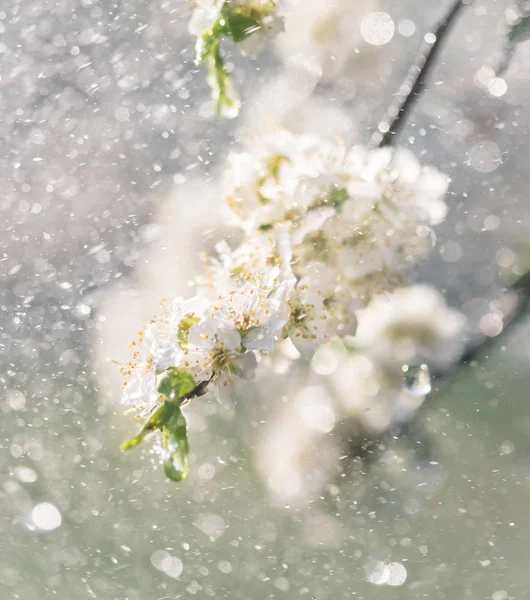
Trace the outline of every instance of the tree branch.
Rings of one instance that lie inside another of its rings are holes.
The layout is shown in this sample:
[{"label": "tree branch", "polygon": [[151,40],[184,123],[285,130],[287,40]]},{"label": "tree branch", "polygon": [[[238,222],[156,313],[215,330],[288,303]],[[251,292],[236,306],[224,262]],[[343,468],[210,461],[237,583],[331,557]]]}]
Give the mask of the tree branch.
[{"label": "tree branch", "polygon": [[530,271],[528,271],[507,288],[506,294],[515,294],[510,307],[503,313],[502,320],[502,330],[497,336],[482,336],[471,343],[455,365],[447,371],[433,374],[436,379],[444,379],[454,371],[462,367],[467,365],[488,350],[493,349],[504,341],[507,335],[530,314]]},{"label": "tree branch", "polygon": [[460,12],[467,5],[463,0],[455,0],[452,5],[450,10],[431,34],[427,34],[418,54],[405,79],[401,85],[393,103],[389,107],[385,116],[378,126],[378,130],[373,134],[370,144],[374,148],[392,145],[406,121],[408,114],[421,95],[425,88],[425,82],[433,67],[446,37]]},{"label": "tree branch", "polygon": [[[453,3],[449,12],[434,31],[435,40],[426,40],[400,88],[394,103],[390,106],[384,119],[379,125],[379,131],[373,134],[371,144],[374,148],[392,145],[405,123],[409,113],[425,88],[425,81],[435,63],[443,42],[460,11],[467,5],[463,0],[458,0]],[[530,315],[530,270],[506,288],[505,297],[510,294],[513,298],[502,315],[502,328],[499,334],[494,336],[478,335],[469,345],[458,361],[447,370],[432,373],[438,387],[453,380],[454,373],[489,351],[498,347],[517,326]],[[352,458],[360,458],[367,464],[377,460],[383,450],[395,440],[402,436],[421,435],[421,431],[414,434],[413,420],[392,427],[386,431],[375,435],[359,436],[347,440],[347,455]],[[429,446],[429,441],[427,437],[421,441],[421,446]],[[421,452],[429,452],[428,448],[421,448]]]}]

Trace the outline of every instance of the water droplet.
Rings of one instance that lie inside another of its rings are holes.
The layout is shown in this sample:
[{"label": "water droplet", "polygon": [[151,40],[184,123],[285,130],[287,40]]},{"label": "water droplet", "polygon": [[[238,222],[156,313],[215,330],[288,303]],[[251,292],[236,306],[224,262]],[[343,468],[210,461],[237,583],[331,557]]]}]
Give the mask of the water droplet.
[{"label": "water droplet", "polygon": [[232,102],[230,103],[223,103],[220,108],[220,112],[221,116],[227,119],[232,119],[236,118],[239,114],[239,104],[236,102]]},{"label": "water droplet", "polygon": [[46,502],[38,504],[33,508],[31,515],[34,525],[42,531],[51,531],[59,527],[62,522],[62,516],[58,509],[53,504]]},{"label": "water droplet", "polygon": [[390,573],[389,568],[383,561],[376,560],[378,561],[373,561],[369,564],[365,566],[367,576],[367,580],[371,583],[377,585],[382,585],[386,584]]},{"label": "water droplet", "polygon": [[407,576],[407,571],[404,565],[400,563],[394,562],[388,564],[389,571],[389,575],[386,584],[392,586],[399,586],[406,582]]},{"label": "water droplet", "polygon": [[189,470],[189,459],[187,446],[183,446],[182,444],[178,444],[175,449],[167,453],[164,463],[164,470],[167,477],[174,481],[179,482],[187,477]]},{"label": "water droplet", "polygon": [[410,365],[404,365],[402,368],[404,375],[405,384],[408,390],[415,395],[420,396],[426,396],[432,389],[430,372],[428,367],[425,363],[418,366]]},{"label": "water droplet", "polygon": [[20,482],[25,483],[33,483],[37,481],[38,477],[37,473],[33,469],[26,467],[17,467],[15,470],[15,476]]},{"label": "water droplet", "polygon": [[360,30],[362,37],[368,44],[376,46],[381,46],[390,42],[394,35],[395,29],[395,25],[390,15],[384,12],[373,12],[365,15],[361,21]]}]

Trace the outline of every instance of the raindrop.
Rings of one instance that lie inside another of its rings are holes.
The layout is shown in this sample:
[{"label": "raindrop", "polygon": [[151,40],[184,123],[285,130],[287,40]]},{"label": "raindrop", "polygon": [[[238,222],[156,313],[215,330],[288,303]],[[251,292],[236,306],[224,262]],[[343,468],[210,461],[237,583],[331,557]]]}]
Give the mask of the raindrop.
[{"label": "raindrop", "polygon": [[239,108],[237,104],[225,104],[221,106],[220,111],[221,116],[227,119],[233,119],[238,116],[239,112]]},{"label": "raindrop", "polygon": [[18,480],[22,483],[32,483],[36,482],[38,478],[37,473],[33,469],[26,467],[17,467],[15,470],[15,475]]},{"label": "raindrop", "polygon": [[368,582],[377,585],[382,585],[386,584],[390,573],[389,567],[382,561],[374,561],[365,567]]},{"label": "raindrop", "polygon": [[394,35],[395,29],[395,25],[390,15],[384,12],[373,12],[365,15],[361,22],[360,29],[362,37],[368,44],[376,46],[381,46],[390,42]]},{"label": "raindrop", "polygon": [[392,586],[399,586],[406,582],[407,576],[407,571],[404,565],[400,563],[395,562],[388,564],[389,574],[386,584]]},{"label": "raindrop", "polygon": [[31,515],[34,525],[42,531],[51,531],[59,527],[62,522],[62,516],[58,509],[50,503],[44,502],[36,505],[33,509]]},{"label": "raindrop", "polygon": [[408,390],[413,394],[417,396],[426,396],[432,389],[430,372],[428,367],[425,363],[418,366],[410,365],[404,365],[402,368],[405,384]]}]

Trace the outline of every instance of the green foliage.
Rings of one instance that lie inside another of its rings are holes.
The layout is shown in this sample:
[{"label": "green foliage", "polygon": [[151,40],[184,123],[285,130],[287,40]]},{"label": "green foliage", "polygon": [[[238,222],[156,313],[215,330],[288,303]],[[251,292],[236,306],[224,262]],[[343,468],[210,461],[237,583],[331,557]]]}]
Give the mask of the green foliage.
[{"label": "green foliage", "polygon": [[162,403],[156,406],[141,428],[137,435],[122,444],[119,448],[124,451],[133,448],[143,441],[145,437],[156,431],[161,431],[165,453],[164,464],[164,470],[167,477],[174,481],[181,481],[187,477],[189,470],[189,449],[186,420],[181,410],[181,403],[195,395],[201,395],[205,390],[208,381],[198,385],[192,375],[185,370],[173,367],[168,370],[158,386],[158,391],[164,399]]},{"label": "green foliage", "polygon": [[248,15],[240,13],[234,9],[230,9],[230,5],[226,4],[222,12],[224,22],[223,31],[225,35],[237,43],[242,41],[260,29],[260,25],[258,21]]},{"label": "green foliage", "polygon": [[178,404],[196,389],[197,384],[193,376],[188,371],[174,367],[170,367],[166,372],[166,375],[159,384],[158,389],[159,393],[163,395],[168,401],[175,402]]},{"label": "green foliage", "polygon": [[189,470],[189,449],[186,419],[178,406],[175,411],[164,427],[163,432],[163,445],[166,452],[166,457],[164,461],[164,471],[167,477],[174,481],[181,481],[187,477]]},{"label": "green foliage", "polygon": [[143,441],[144,438],[155,431],[162,430],[165,424],[173,415],[175,408],[175,404],[164,401],[164,402],[156,407],[148,418],[144,423],[137,435],[121,444],[120,449],[124,451],[133,448]]},{"label": "green foliage", "polygon": [[215,103],[217,114],[230,118],[237,116],[240,108],[240,101],[233,87],[230,75],[226,68],[220,48],[220,44],[223,37],[229,38],[236,43],[240,43],[261,29],[263,18],[272,13],[275,7],[275,1],[267,5],[254,7],[225,2],[218,18],[208,30],[204,31],[197,41],[195,63],[199,65],[205,63],[207,70],[207,77]]}]

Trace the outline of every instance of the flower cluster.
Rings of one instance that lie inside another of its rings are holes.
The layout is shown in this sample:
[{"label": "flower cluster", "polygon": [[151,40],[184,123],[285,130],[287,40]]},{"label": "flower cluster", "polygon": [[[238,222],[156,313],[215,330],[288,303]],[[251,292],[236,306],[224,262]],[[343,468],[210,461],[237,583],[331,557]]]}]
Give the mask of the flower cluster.
[{"label": "flower cluster", "polygon": [[[376,48],[366,43],[361,34],[361,25],[363,18],[380,8],[381,0],[364,0],[360,2],[352,2],[348,0],[286,0],[282,10],[285,20],[285,27],[289,35],[279,37],[274,43],[282,58],[287,58],[299,53],[311,58],[322,68],[322,79],[327,83],[333,85],[345,77],[353,81],[362,79],[363,69],[370,70],[370,74],[374,81],[379,80],[379,57],[383,54],[380,47]],[[370,85],[370,77],[367,73],[363,80],[363,88]]]},{"label": "flower cluster", "polygon": [[[305,369],[289,377],[284,383],[288,388],[275,389],[275,396],[290,399],[275,409],[279,412],[269,420],[264,437],[257,445],[256,462],[273,498],[281,504],[299,506],[318,496],[340,466],[339,457],[348,458],[352,436],[362,440],[379,435],[393,425],[409,421],[413,413],[423,402],[431,387],[429,367],[446,367],[456,361],[463,351],[462,331],[464,326],[463,315],[445,304],[443,297],[435,289],[425,285],[414,285],[375,297],[367,307],[358,312],[359,326],[355,340],[355,352],[335,344],[321,346],[311,361],[312,373]],[[269,411],[275,413],[274,405]]]},{"label": "flower cluster", "polygon": [[463,317],[461,313],[447,306],[443,297],[432,287],[425,285],[416,285],[394,291],[390,298],[380,297],[374,298],[368,307],[359,312],[359,326],[356,339],[356,345],[376,362],[388,368],[425,363],[438,369],[446,369],[451,365],[463,350],[463,341],[462,337]]},{"label": "flower cluster", "polygon": [[271,261],[288,267],[297,279],[317,280],[321,286],[325,280],[334,288],[334,294],[328,297],[327,303],[346,305],[347,309],[365,304],[373,294],[396,287],[413,264],[426,254],[432,244],[431,226],[440,223],[446,215],[446,205],[443,200],[449,179],[434,168],[421,166],[411,152],[405,149],[382,148],[373,151],[362,147],[347,149],[341,145],[328,143],[316,136],[306,135],[296,136],[285,131],[258,141],[252,152],[229,154],[226,178],[226,198],[246,236],[246,240],[231,257],[233,269],[252,275],[255,271],[262,272]]},{"label": "flower cluster", "polygon": [[241,244],[232,251],[226,243],[219,245],[216,257],[205,257],[207,275],[198,282],[198,294],[190,300],[177,299],[155,318],[133,343],[133,361],[121,366],[124,375],[123,400],[149,408],[160,398],[160,379],[170,366],[191,375],[201,394],[211,381],[219,391],[235,377],[253,378],[260,353],[273,351],[277,341],[289,338],[301,354],[310,359],[317,348],[335,338],[354,336],[357,326],[356,311],[366,305],[373,295],[400,286],[411,266],[424,255],[431,242],[430,226],[443,220],[446,208],[442,199],[448,179],[434,169],[420,166],[409,150],[387,148],[371,151],[364,148],[347,149],[312,136],[283,132],[261,140],[253,151],[229,155],[225,187],[225,197],[244,235]]},{"label": "flower cluster", "polygon": [[189,32],[197,37],[196,50],[196,65],[206,63],[209,84],[212,90],[217,112],[223,116],[233,118],[239,113],[240,103],[238,97],[233,88],[229,73],[225,66],[220,47],[222,37],[228,37],[238,44],[243,54],[255,54],[261,50],[265,37],[273,37],[283,29],[283,20],[276,15],[276,0],[197,0],[197,4],[189,25]]}]

